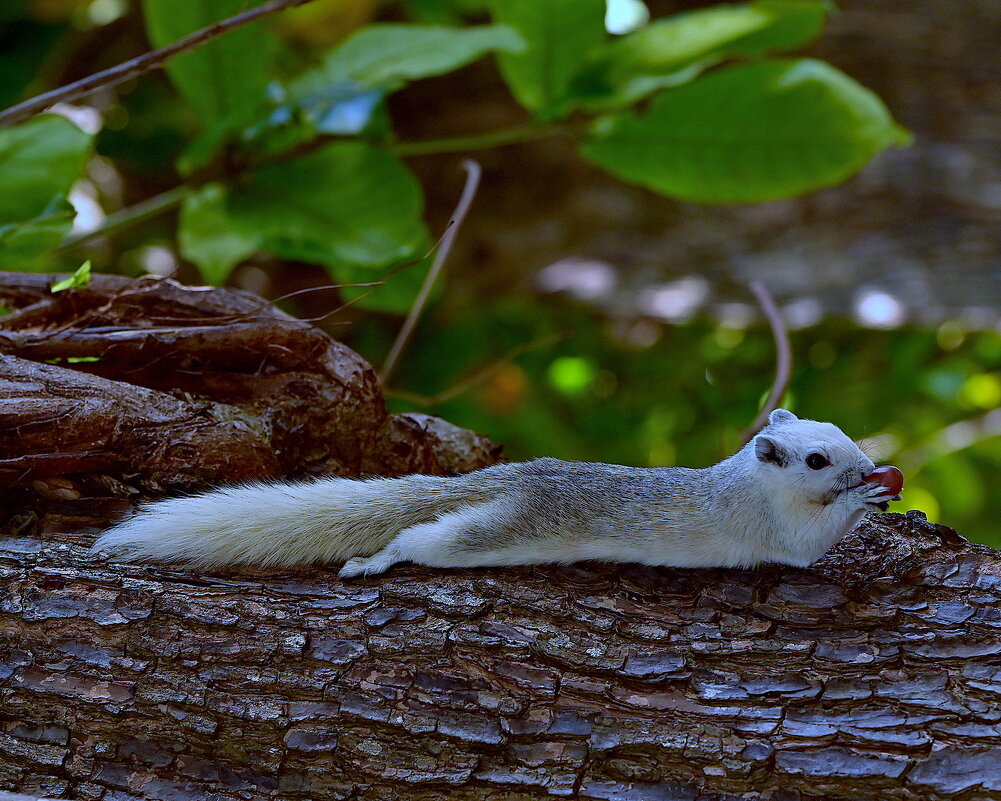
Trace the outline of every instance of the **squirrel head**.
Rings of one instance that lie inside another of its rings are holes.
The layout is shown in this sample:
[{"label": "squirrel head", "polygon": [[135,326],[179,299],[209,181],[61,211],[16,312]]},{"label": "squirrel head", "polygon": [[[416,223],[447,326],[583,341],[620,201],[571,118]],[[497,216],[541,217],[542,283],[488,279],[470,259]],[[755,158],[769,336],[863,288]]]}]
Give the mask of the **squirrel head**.
[{"label": "squirrel head", "polygon": [[848,491],[863,486],[863,479],[874,470],[874,463],[841,429],[830,423],[801,419],[788,410],[777,409],[770,414],[768,424],[750,443],[760,471],[767,483],[785,498],[825,505],[852,494]]}]

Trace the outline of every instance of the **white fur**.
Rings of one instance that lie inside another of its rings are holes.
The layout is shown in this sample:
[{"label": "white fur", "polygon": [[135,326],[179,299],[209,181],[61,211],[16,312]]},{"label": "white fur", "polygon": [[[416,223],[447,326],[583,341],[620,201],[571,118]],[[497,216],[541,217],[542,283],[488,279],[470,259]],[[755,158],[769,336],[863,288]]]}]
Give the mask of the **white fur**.
[{"label": "white fur", "polygon": [[197,495],[163,500],[142,508],[138,514],[102,534],[94,549],[112,549],[128,560],[182,562],[208,567],[238,563],[281,566],[338,560],[360,554],[371,554],[390,541],[400,530],[420,519],[421,503],[425,509],[458,500],[444,479],[427,476],[413,476],[397,479],[367,479],[325,478],[311,482],[246,484]]},{"label": "white fur", "polygon": [[[415,475],[393,479],[326,478],[313,481],[250,484],[154,503],[101,536],[94,549],[109,549],[129,560],[177,561],[205,567],[242,563],[280,566],[346,560],[341,577],[381,573],[397,562],[408,561],[435,567],[513,565],[593,559],[688,567],[752,566],[765,560],[803,566],[816,560],[857,524],[863,513],[888,499],[885,487],[860,481],[875,466],[846,435],[833,425],[798,419],[786,410],[776,410],[765,429],[742,450],[717,465],[701,470],[665,468],[645,469],[547,459],[492,467],[450,478]],[[811,454],[820,454],[831,463],[816,471],[806,465]]]}]

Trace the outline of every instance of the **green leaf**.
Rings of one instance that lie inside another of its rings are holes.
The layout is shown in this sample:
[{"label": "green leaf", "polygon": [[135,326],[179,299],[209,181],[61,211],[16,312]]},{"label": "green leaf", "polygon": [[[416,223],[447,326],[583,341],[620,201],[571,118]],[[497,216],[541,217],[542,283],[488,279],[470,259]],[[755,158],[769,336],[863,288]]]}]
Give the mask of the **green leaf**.
[{"label": "green leaf", "polygon": [[54,206],[63,199],[82,172],[90,146],[90,137],[65,118],[53,115],[43,115],[17,126],[0,131],[0,225],[31,220],[42,215],[56,212]]},{"label": "green leaf", "polygon": [[[385,92],[380,89],[366,89],[356,84],[341,83],[328,85],[311,93],[294,99],[291,103],[277,109],[270,122],[273,129],[283,125],[294,126],[297,121],[296,112],[312,126],[310,134],[321,133],[345,136],[358,135],[368,128],[385,97]],[[282,119],[283,114],[287,116],[288,122]]]},{"label": "green leaf", "polygon": [[751,3],[719,5],[658,20],[635,32],[612,41],[593,55],[588,64],[574,80],[573,93],[592,109],[632,103],[656,90],[690,81],[707,68],[726,58],[737,57],[756,57],[771,52],[795,49],[812,41],[823,30],[829,6],[824,0],[757,0]]},{"label": "green leaf", "polygon": [[[314,137],[317,133],[350,136],[366,133],[377,139],[386,117],[384,98],[411,81],[449,72],[495,51],[513,52],[524,48],[524,42],[514,29],[501,25],[460,28],[406,24],[376,24],[363,28],[329,51],[320,67],[303,72],[288,88],[286,94],[265,120],[244,132],[244,142],[256,151],[277,152]],[[194,154],[193,163],[201,156]]]},{"label": "green leaf", "polygon": [[71,289],[86,287],[89,283],[91,276],[91,260],[86,260],[76,271],[66,278],[52,284],[49,291],[53,294]]},{"label": "green leaf", "polygon": [[[260,21],[234,29],[192,52],[181,55],[169,61],[165,69],[178,90],[195,109],[205,129],[223,120],[234,126],[253,120],[265,102],[266,74],[275,43],[272,36]],[[196,30],[246,10],[261,3],[244,0],[142,0],[148,37],[155,47],[162,47]]]},{"label": "green leaf", "polygon": [[889,146],[908,144],[910,135],[895,123],[878,97],[827,63],[807,59],[770,61],[722,69],[699,80],[657,95],[644,115],[625,113],[597,120],[581,150],[586,157],[624,179],[680,199],[702,202],[750,202],[793,196],[841,182],[858,170],[875,154]]},{"label": "green leaf", "polygon": [[446,73],[472,62],[493,51],[518,52],[525,49],[525,43],[513,28],[503,25],[493,25],[464,28],[407,24],[375,24],[363,28],[330,51],[319,68],[308,71],[293,83],[290,90],[293,97],[302,98],[348,84],[367,90],[395,91],[410,81]]},{"label": "green leaf", "polygon": [[720,5],[656,21],[636,32],[617,40],[612,46],[617,58],[639,69],[652,72],[671,72],[722,51],[730,55],[759,55],[778,50],[787,50],[805,45],[819,35],[825,24],[828,7],[824,0],[758,0],[752,3]]},{"label": "green leaf", "polygon": [[521,105],[543,119],[553,119],[567,112],[570,107],[565,103],[571,80],[585,62],[591,51],[602,44],[606,37],[604,26],[605,3],[601,0],[493,0],[492,5],[494,20],[514,26],[529,45],[524,52],[502,54],[499,58],[501,70],[506,82]]},{"label": "green leaf", "polygon": [[46,266],[39,257],[55,249],[70,231],[75,217],[75,212],[68,202],[61,201],[56,211],[44,214],[32,220],[0,226],[0,270],[44,270]]},{"label": "green leaf", "polygon": [[26,269],[32,267],[39,256],[55,248],[70,230],[75,214],[66,197],[83,170],[92,138],[63,117],[43,114],[26,123],[0,131],[0,266],[4,269]]},{"label": "green leaf", "polygon": [[222,184],[212,183],[203,187],[197,192],[185,198],[180,211],[178,238],[181,253],[184,257],[198,266],[204,280],[213,285],[221,285],[226,279],[234,266],[261,248],[260,237],[234,230],[226,212],[226,189]]},{"label": "green leaf", "polygon": [[381,266],[411,257],[428,239],[422,219],[423,199],[418,182],[400,161],[386,151],[358,142],[338,142],[294,160],[260,167],[245,184],[231,191],[226,211],[231,231],[246,239],[257,238],[263,249],[282,257],[318,263],[334,268],[344,264]]},{"label": "green leaf", "polygon": [[339,142],[297,159],[261,167],[243,184],[228,188],[216,183],[207,185],[184,201],[181,212],[179,238],[182,254],[198,266],[207,282],[222,283],[235,265],[259,249],[281,257],[326,265],[341,281],[375,281],[382,275],[377,269],[402,262],[426,245],[428,237],[421,218],[423,201],[419,185],[403,164],[387,152],[360,142]]}]

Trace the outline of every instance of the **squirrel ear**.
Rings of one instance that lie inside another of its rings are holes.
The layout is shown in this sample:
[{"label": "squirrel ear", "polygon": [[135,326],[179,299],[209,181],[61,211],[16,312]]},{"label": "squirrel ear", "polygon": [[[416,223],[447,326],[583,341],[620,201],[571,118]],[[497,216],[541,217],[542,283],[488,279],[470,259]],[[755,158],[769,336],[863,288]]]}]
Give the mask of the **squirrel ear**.
[{"label": "squirrel ear", "polygon": [[788,455],[784,448],[774,439],[765,435],[758,435],[753,439],[755,454],[759,461],[781,467],[785,467],[789,460]]},{"label": "squirrel ear", "polygon": [[787,410],[779,408],[772,411],[769,416],[768,420],[769,424],[774,424],[795,421],[799,419],[795,414]]}]

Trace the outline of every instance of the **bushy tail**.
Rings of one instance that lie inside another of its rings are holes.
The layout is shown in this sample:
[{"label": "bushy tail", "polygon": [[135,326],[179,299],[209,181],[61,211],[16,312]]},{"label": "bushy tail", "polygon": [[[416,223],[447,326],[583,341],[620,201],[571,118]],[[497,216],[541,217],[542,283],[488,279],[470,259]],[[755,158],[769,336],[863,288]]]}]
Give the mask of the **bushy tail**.
[{"label": "bushy tail", "polygon": [[352,479],[331,478],[291,483],[258,483],[220,489],[193,496],[158,501],[141,508],[136,515],[101,534],[92,550],[110,549],[123,560],[177,562],[207,567],[237,564],[284,566],[344,560],[350,557],[371,555],[389,543],[405,527],[430,520],[465,503],[484,499],[489,495],[462,476],[449,478],[416,475],[397,478]]}]

